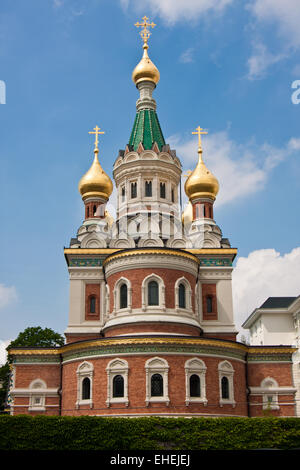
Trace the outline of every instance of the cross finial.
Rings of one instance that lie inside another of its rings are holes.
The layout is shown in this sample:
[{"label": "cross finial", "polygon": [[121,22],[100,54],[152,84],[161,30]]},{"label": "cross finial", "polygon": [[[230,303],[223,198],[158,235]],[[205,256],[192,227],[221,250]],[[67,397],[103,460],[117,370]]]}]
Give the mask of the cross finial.
[{"label": "cross finial", "polygon": [[95,150],[94,148],[95,152],[97,150],[98,152],[98,146],[99,142],[98,137],[99,134],[103,134],[106,132],[100,131],[100,129],[96,124],[96,128],[95,126],[94,131],[89,131],[89,134],[95,134]]},{"label": "cross finial", "polygon": [[201,135],[204,134],[208,134],[208,132],[203,129],[199,126],[197,127],[195,132],[192,132],[192,134],[198,134],[198,152],[202,152],[202,146]]},{"label": "cross finial", "polygon": [[147,44],[149,38],[151,34],[151,33],[148,28],[148,27],[152,27],[153,28],[157,25],[153,23],[154,22],[150,23],[148,22],[149,18],[145,16],[142,18],[143,22],[141,23],[138,22],[134,24],[138,29],[139,27],[143,28],[139,33],[142,38],[144,42],[144,44]]}]

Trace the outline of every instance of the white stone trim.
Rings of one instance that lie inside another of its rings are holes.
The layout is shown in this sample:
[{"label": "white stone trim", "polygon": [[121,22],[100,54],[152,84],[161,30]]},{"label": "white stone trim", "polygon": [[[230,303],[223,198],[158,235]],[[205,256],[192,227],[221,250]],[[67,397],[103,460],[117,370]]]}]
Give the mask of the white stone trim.
[{"label": "white stone trim", "polygon": [[[145,365],[146,375],[146,397],[145,402],[147,407],[152,402],[164,402],[169,407],[170,400],[168,394],[168,374],[169,366],[166,360],[159,357],[155,357],[147,360]],[[163,397],[151,397],[151,378],[154,374],[158,374],[162,375],[163,379]]]},{"label": "white stone trim", "polygon": [[[219,403],[221,407],[226,404],[231,404],[234,408],[236,404],[236,403],[234,399],[234,385],[233,381],[234,373],[235,372],[232,365],[229,361],[225,360],[225,361],[220,362],[218,366],[219,380]],[[228,399],[224,398],[222,398],[222,378],[225,377],[228,379],[229,387],[229,397]]]},{"label": "white stone trim", "polygon": [[[271,377],[265,377],[262,381],[259,387],[250,387],[250,391],[251,395],[258,395],[262,396],[262,408],[265,410],[278,410],[282,404],[281,402],[279,407],[278,397],[281,393],[282,395],[289,394],[295,394],[297,390],[295,387],[280,387],[275,379]],[[271,400],[268,398],[271,397]]]},{"label": "white stone trim", "polygon": [[[82,405],[89,405],[91,409],[93,406],[93,382],[94,368],[93,364],[87,361],[82,362],[84,363],[79,364],[79,365],[76,372],[77,376],[77,394],[76,409],[77,409]],[[90,398],[88,399],[82,399],[82,385],[83,381],[85,378],[89,378],[90,382]]]},{"label": "white stone trim", "polygon": [[[165,287],[163,279],[161,277],[154,273],[153,273],[144,278],[144,279],[142,283],[142,310],[143,312],[152,311],[165,311]],[[159,304],[158,306],[148,305],[148,285],[151,281],[155,281],[158,283],[159,297]]]},{"label": "white stone trim", "polygon": [[[175,294],[175,308],[176,312],[181,312],[181,310],[188,311],[193,314],[192,305],[192,289],[190,283],[184,276],[176,280],[174,288]],[[185,308],[183,308],[179,307],[179,285],[182,284],[185,286]]]},{"label": "white stone trim", "polygon": [[[107,376],[107,398],[106,402],[107,408],[113,403],[123,403],[127,406],[129,405],[128,388],[128,369],[129,369],[127,361],[119,358],[115,358],[109,362],[106,368]],[[113,397],[113,378],[118,375],[122,375],[124,382],[124,397]]]},{"label": "white stone trim", "polygon": [[[122,276],[121,278],[117,280],[114,286],[114,290],[113,293],[114,297],[114,301],[113,314],[115,315],[118,313],[123,313],[127,312],[130,313],[132,308],[132,289],[131,282],[126,278]],[[121,309],[120,304],[120,289],[123,284],[126,284],[127,288],[127,307]]]},{"label": "white stone trim", "polygon": [[[191,403],[202,403],[205,405],[207,404],[206,391],[206,382],[205,377],[207,368],[204,362],[199,359],[194,357],[194,358],[187,360],[185,364],[186,391],[186,397],[185,402],[187,407]],[[198,375],[200,382],[200,397],[190,397],[190,377],[193,375]]]},{"label": "white stone trim", "polygon": [[[45,411],[46,407],[46,397],[58,397],[58,388],[47,388],[46,382],[39,378],[35,378],[30,384],[28,388],[12,388],[10,393],[12,398],[19,397],[29,397],[28,411]],[[26,407],[28,406],[24,404],[19,406]]]}]

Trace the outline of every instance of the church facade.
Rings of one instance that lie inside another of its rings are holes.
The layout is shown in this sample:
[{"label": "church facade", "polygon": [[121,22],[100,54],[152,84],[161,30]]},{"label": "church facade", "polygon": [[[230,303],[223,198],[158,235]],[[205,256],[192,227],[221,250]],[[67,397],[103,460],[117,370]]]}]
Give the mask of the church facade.
[{"label": "church facade", "polygon": [[143,42],[143,56],[131,75],[140,95],[136,103],[136,115],[129,140],[124,150],[120,150],[113,167],[113,174],[117,196],[117,207],[115,221],[105,209],[113,190],[113,183],[102,168],[98,158],[100,129],[97,125],[91,133],[95,135],[94,159],[90,168],[78,184],[84,207],[84,221],[64,252],[70,279],[70,306],[65,346],[55,348],[16,348],[10,351],[13,361],[10,414],[129,416],[261,416],[267,413],[277,416],[296,416],[295,391],[291,359],[296,349],[288,345],[251,346],[238,342],[233,311],[231,276],[237,251],[223,235],[214,218],[214,203],[219,190],[219,182],[204,164],[201,138],[206,132],[199,126],[194,133],[198,138],[198,163],[186,180],[184,188],[189,201],[185,212],[181,212],[181,162],[175,151],[165,141],[156,110],[156,102],[152,95],[160,78],[159,71],[148,56],[149,28],[156,26],[145,17],[140,25]]}]

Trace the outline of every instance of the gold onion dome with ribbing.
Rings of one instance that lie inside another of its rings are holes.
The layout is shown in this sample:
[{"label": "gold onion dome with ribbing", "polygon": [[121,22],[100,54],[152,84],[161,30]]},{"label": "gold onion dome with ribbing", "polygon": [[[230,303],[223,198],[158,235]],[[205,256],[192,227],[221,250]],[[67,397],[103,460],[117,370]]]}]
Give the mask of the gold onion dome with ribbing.
[{"label": "gold onion dome with ribbing", "polygon": [[160,74],[157,68],[150,59],[147,52],[148,46],[147,42],[143,45],[144,53],[142,58],[135,68],[132,74],[132,79],[136,86],[140,81],[150,81],[157,84],[160,78]]},{"label": "gold onion dome with ribbing", "polygon": [[99,197],[103,199],[108,200],[113,190],[113,186],[112,182],[110,178],[105,172],[102,168],[99,162],[98,157],[98,151],[97,147],[94,151],[95,155],[94,160],[89,170],[84,174],[79,183],[78,188],[83,200],[88,198]]},{"label": "gold onion dome with ribbing", "polygon": [[193,172],[190,174],[185,183],[185,191],[190,200],[192,201],[199,198],[209,198],[215,200],[219,190],[219,184],[217,179],[207,168],[203,161],[202,156],[202,149],[198,150],[199,157],[197,165]]}]

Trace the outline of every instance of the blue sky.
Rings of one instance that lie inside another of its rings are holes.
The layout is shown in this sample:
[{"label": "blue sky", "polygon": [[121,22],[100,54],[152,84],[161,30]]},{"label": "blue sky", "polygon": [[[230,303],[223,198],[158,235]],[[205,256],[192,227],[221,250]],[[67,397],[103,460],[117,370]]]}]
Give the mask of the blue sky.
[{"label": "blue sky", "polygon": [[68,318],[68,274],[63,252],[83,220],[83,206],[77,187],[79,180],[89,167],[93,156],[93,140],[88,133],[97,123],[105,132],[100,144],[100,157],[103,168],[112,176],[112,166],[119,150],[127,145],[135,114],[135,104],[138,94],[130,76],[142,54],[141,41],[134,23],[146,15],[157,24],[150,39],[149,55],[160,71],[161,79],[154,94],[158,107],[157,111],[165,138],[177,151],[185,171],[195,167],[197,143],[191,133],[199,124],[208,130],[208,136],[203,138],[204,156],[207,165],[219,179],[221,189],[216,203],[215,218],[223,233],[238,250],[234,280],[234,296],[239,323],[270,295],[300,295],[299,197],[300,193],[300,104],[292,103],[292,83],[300,78],[300,5],[298,0],[172,0],[14,0],[2,0],[0,7],[0,79],[6,86],[6,104],[0,104],[1,212],[0,317],[1,321],[0,342],[4,345],[27,326],[49,327],[63,334]]}]

